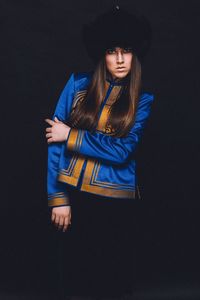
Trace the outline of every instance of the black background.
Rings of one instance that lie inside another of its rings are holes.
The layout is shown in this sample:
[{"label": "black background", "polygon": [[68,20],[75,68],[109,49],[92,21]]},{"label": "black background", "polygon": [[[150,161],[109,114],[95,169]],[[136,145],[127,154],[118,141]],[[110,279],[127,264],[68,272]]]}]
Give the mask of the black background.
[{"label": "black background", "polygon": [[[1,291],[8,291],[18,292],[27,290],[32,293],[53,289],[54,283],[52,274],[56,268],[56,251],[47,208],[46,183],[46,171],[47,149],[45,134],[46,125],[44,119],[52,115],[58,98],[71,72],[90,71],[93,67],[80,40],[80,30],[82,25],[110,7],[114,1],[43,0],[27,1],[1,0],[1,52],[0,56],[1,66],[1,159],[1,237],[0,258],[1,272],[0,277]],[[192,294],[199,288],[200,273],[199,244],[199,228],[200,200],[198,188],[199,182],[199,95],[198,77],[199,43],[199,1],[178,1],[140,0],[134,1],[117,1],[132,13],[136,9],[150,19],[154,34],[152,47],[143,67],[143,82],[145,90],[154,93],[155,97],[152,112],[139,147],[138,156],[138,172],[143,200],[138,214],[137,243],[138,255],[137,259],[138,265],[137,287],[142,286],[144,291],[148,286],[160,290],[162,286],[167,292],[176,287],[176,293],[188,287]],[[112,32],[115,27],[113,23],[113,28],[107,28]]]}]

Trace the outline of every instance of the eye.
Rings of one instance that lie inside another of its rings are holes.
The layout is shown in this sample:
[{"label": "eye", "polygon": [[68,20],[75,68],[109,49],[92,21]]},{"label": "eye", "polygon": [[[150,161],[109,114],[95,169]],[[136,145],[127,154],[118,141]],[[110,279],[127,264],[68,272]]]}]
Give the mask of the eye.
[{"label": "eye", "polygon": [[109,48],[111,49],[107,49],[106,52],[108,54],[114,54],[116,52],[115,48]]},{"label": "eye", "polygon": [[133,52],[132,48],[131,47],[127,47],[123,49],[124,54],[125,53],[129,53]]}]

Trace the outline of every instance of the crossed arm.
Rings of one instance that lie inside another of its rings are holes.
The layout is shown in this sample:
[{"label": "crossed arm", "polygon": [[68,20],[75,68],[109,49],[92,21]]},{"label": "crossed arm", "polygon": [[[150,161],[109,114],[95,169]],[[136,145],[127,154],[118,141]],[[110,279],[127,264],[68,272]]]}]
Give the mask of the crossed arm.
[{"label": "crossed arm", "polygon": [[65,142],[65,146],[69,151],[73,151],[89,157],[104,161],[106,163],[117,164],[121,164],[126,163],[135,150],[141,136],[144,127],[150,113],[152,101],[154,100],[153,94],[149,94],[145,93],[141,98],[139,102],[135,120],[134,124],[131,129],[128,135],[124,137],[119,138],[103,134],[104,133],[98,132],[90,133],[89,131],[75,128],[71,128],[60,121],[56,117],[53,122],[52,120],[46,119],[47,123],[53,127],[51,127],[46,129],[47,133],[46,135],[48,143],[59,142]]}]

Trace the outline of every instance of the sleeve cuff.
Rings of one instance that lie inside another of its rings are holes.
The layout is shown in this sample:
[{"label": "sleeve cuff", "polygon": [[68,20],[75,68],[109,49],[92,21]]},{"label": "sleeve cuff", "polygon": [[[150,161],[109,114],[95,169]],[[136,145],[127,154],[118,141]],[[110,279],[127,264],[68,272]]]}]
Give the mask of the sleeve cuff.
[{"label": "sleeve cuff", "polygon": [[58,194],[50,195],[48,197],[48,206],[50,207],[65,206],[63,205],[68,206],[70,205],[70,203],[69,198],[65,195],[62,193],[56,193]]},{"label": "sleeve cuff", "polygon": [[81,129],[71,128],[69,132],[67,140],[66,139],[66,144],[67,150],[71,151],[75,151],[78,152],[81,146],[84,133],[85,133],[85,131]]}]

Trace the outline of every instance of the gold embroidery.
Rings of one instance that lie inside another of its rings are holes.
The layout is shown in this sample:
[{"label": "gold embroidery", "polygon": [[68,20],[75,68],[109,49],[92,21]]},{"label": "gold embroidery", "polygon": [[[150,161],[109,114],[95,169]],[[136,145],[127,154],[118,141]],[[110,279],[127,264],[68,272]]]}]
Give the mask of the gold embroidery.
[{"label": "gold embroidery", "polygon": [[67,149],[71,151],[76,151],[78,152],[81,145],[84,133],[84,130],[79,129],[79,130],[75,128],[71,128],[71,130],[70,130],[68,139],[67,144]]},{"label": "gold embroidery", "polygon": [[105,128],[105,133],[110,134],[115,132],[115,130],[116,129],[112,128],[111,124],[107,124]]},{"label": "gold embroidery", "polygon": [[99,162],[96,162],[93,174],[92,181],[93,184],[97,184],[103,186],[112,187],[112,186],[117,188],[124,187],[130,189],[128,190],[132,190],[132,189],[129,184],[119,184],[110,182],[106,182],[97,180],[98,173],[101,165]]},{"label": "gold embroidery", "polygon": [[73,151],[75,147],[77,138],[78,136],[78,129],[74,128],[71,128],[70,132],[69,133],[68,140],[66,146],[67,144],[67,149],[71,151]]},{"label": "gold embroidery", "polygon": [[52,195],[49,195],[48,200],[48,206],[52,206],[65,205],[70,204],[69,199],[64,193],[56,193]]},{"label": "gold embroidery", "polygon": [[70,163],[68,167],[65,171],[65,173],[69,175],[70,174],[72,173],[74,165],[75,165],[77,158],[76,160],[76,155],[73,155],[73,156],[70,161]]},{"label": "gold embroidery", "polygon": [[80,146],[81,148],[82,141],[84,134],[84,130],[78,130],[78,138],[77,138],[75,151],[77,151],[78,153]]},{"label": "gold embroidery", "polygon": [[87,160],[86,169],[85,167],[83,182],[86,184],[90,184],[90,181],[92,176],[92,172],[94,168],[95,162],[95,160],[89,159]]},{"label": "gold embroidery", "polygon": [[[81,186],[81,190],[97,194],[114,197],[131,198],[135,198],[135,191],[133,190],[123,190],[117,189],[113,187],[108,187],[105,185],[100,186],[100,182],[98,182],[98,185],[94,185],[95,167],[96,160],[88,160],[84,174],[83,181]],[[121,185],[117,184],[116,185],[119,189]]]},{"label": "gold embroidery", "polygon": [[81,172],[82,167],[85,160],[82,156],[79,156],[76,163],[76,166],[75,166],[73,174],[74,178],[78,179]]},{"label": "gold embroidery", "polygon": [[110,188],[108,188],[97,186],[92,185],[83,183],[80,190],[92,193],[97,194],[104,196],[116,197],[123,198],[135,198],[135,190],[131,191],[125,190],[118,190]]},{"label": "gold embroidery", "polygon": [[[107,123],[109,115],[111,105],[115,102],[120,91],[122,87],[123,86],[114,86],[111,91],[110,96],[109,94],[108,98],[102,110],[101,115],[98,122],[97,129],[98,130],[103,131],[101,132],[106,132],[106,129],[110,134],[110,129],[107,129],[111,126],[110,124],[108,128],[106,124]],[[106,90],[108,90],[108,84],[106,81]],[[111,131],[113,131],[112,129]]]},{"label": "gold embroidery", "polygon": [[74,171],[69,174],[67,173],[65,169],[60,170],[58,177],[58,181],[64,182],[70,184],[74,186],[77,186],[80,175],[85,159],[84,157],[80,155],[76,155],[76,159],[75,164],[73,170]]},{"label": "gold embroidery", "polygon": [[114,86],[112,89],[112,90],[106,102],[106,104],[111,106],[116,100],[119,93],[122,88],[122,86]]},{"label": "gold embroidery", "polygon": [[103,109],[101,113],[101,115],[98,122],[97,129],[103,131],[105,130],[106,123],[108,118],[110,108],[111,107],[105,104]]}]

